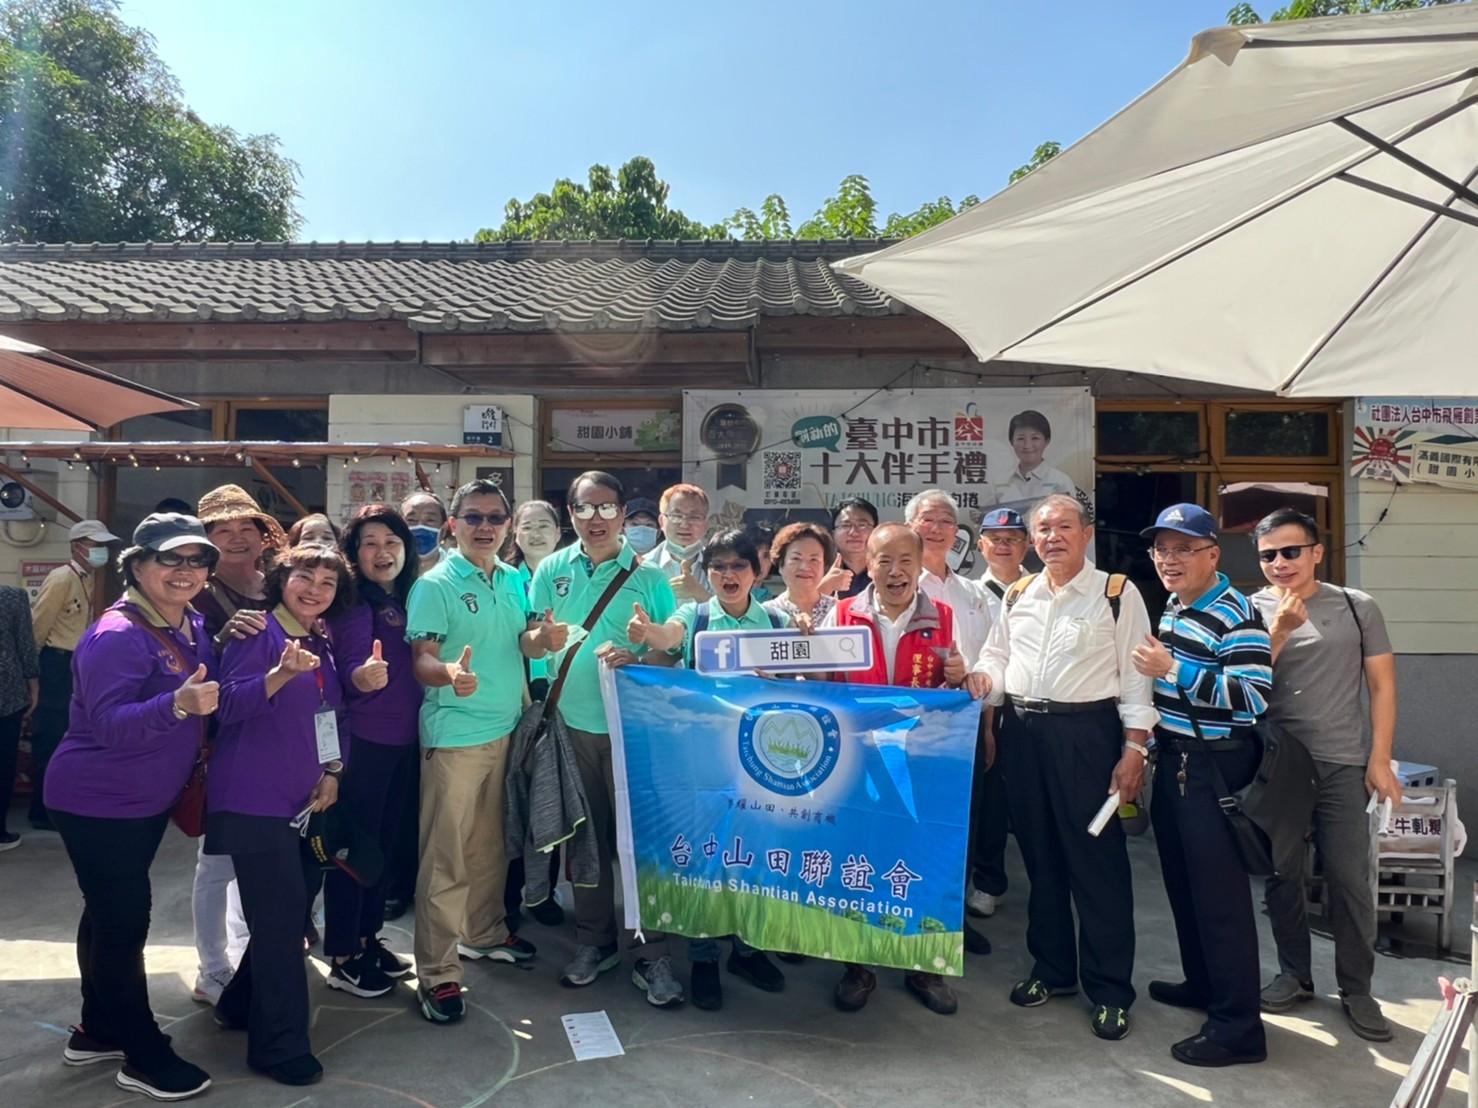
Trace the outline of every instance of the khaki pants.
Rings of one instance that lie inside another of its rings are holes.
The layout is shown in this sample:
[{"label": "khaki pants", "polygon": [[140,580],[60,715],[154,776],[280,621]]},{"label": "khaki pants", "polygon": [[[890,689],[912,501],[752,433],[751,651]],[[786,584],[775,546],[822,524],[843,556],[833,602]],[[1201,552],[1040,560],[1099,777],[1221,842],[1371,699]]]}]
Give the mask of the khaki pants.
[{"label": "khaki pants", "polygon": [[[614,872],[616,836],[615,795],[610,735],[569,728],[569,732],[586,798],[591,827],[596,839],[600,865],[600,879],[597,887],[574,887],[576,940],[579,945],[605,946],[618,941],[618,928],[615,904],[615,879]],[[624,933],[624,945],[641,957],[655,959],[668,954],[665,933],[643,930],[644,942],[636,943],[633,931]]]},{"label": "khaki pants", "polygon": [[476,747],[439,748],[421,761],[419,833],[420,861],[415,895],[416,923],[414,951],[419,981],[428,990],[443,982],[460,982],[462,973],[456,945],[459,938],[474,946],[489,947],[503,943],[508,937],[502,896],[508,862],[504,845],[505,780],[508,742],[506,736]]}]

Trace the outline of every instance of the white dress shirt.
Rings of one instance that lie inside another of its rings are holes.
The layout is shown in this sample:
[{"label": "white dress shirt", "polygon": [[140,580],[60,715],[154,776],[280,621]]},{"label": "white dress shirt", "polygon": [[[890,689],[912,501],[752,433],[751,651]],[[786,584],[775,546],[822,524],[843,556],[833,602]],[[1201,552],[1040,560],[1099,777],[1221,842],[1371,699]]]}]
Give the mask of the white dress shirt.
[{"label": "white dress shirt", "polygon": [[978,661],[992,623],[992,616],[977,584],[952,571],[941,579],[926,568],[920,576],[919,589],[933,601],[947,605],[953,613],[955,642],[964,658],[967,666],[973,666]]},{"label": "white dress shirt", "polygon": [[1002,503],[1025,501],[1035,501],[1052,494],[1064,494],[1077,497],[1078,489],[1073,480],[1061,471],[1043,462],[1026,474],[1022,474],[1018,469],[1013,471],[1005,483],[996,488],[998,501]]},{"label": "white dress shirt", "polygon": [[1131,654],[1151,630],[1143,599],[1132,583],[1127,583],[1121,595],[1119,620],[1115,621],[1105,591],[1109,575],[1087,563],[1080,572],[1054,594],[1045,573],[1037,575],[992,628],[975,671],[987,673],[993,685],[988,703],[999,706],[1006,695],[1064,702],[1085,702],[1117,698],[1120,718],[1126,728],[1150,730],[1159,718],[1152,704],[1153,681],[1135,670]]}]

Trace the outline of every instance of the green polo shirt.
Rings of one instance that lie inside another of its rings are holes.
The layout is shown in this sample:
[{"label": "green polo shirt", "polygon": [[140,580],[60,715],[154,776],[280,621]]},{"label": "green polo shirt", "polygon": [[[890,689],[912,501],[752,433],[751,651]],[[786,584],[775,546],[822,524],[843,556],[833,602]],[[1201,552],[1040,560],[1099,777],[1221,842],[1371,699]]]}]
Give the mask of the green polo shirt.
[{"label": "green polo shirt", "polygon": [[[634,650],[625,633],[637,602],[657,624],[670,619],[677,605],[666,574],[649,559],[640,563],[608,605],[586,641],[579,646],[557,706],[569,726],[578,730],[603,734],[608,731],[597,666],[596,649],[606,642]],[[552,608],[556,621],[581,626],[617,572],[633,564],[637,556],[623,538],[618,556],[595,566],[578,543],[553,552],[540,563],[532,578],[530,608],[541,614]],[[563,661],[563,653],[550,656],[548,675],[553,682]]]},{"label": "green polo shirt", "polygon": [[439,643],[438,659],[445,663],[456,663],[466,646],[472,647],[471,671],[480,679],[473,695],[459,698],[450,686],[426,689],[420,713],[420,735],[422,747],[473,747],[509,735],[521,714],[524,662],[518,643],[531,614],[518,571],[498,560],[491,580],[461,553],[451,551],[414,583],[407,602],[407,640]]},{"label": "green polo shirt", "polygon": [[[704,602],[708,609],[708,622],[706,630],[717,631],[760,629],[768,631],[776,627],[762,603],[752,597],[744,616],[736,619],[726,612],[717,598]],[[691,668],[694,663],[694,632],[698,609],[698,603],[690,601],[683,604],[671,618],[682,623],[685,629],[685,636],[682,650],[685,665]],[[781,621],[782,627],[791,625],[788,617]]]}]

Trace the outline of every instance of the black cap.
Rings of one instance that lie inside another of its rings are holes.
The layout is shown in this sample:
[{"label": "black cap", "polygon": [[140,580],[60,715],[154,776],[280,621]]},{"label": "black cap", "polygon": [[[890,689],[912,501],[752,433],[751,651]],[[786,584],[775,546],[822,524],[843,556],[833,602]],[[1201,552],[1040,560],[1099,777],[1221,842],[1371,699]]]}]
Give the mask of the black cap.
[{"label": "black cap", "polygon": [[625,505],[625,513],[627,517],[637,514],[649,514],[655,521],[660,514],[658,504],[652,500],[647,498],[636,497],[627,501]]},{"label": "black cap", "polygon": [[203,525],[197,517],[181,513],[155,513],[146,517],[134,531],[133,544],[151,552],[162,552],[186,545],[201,545],[214,550],[219,549],[207,537]]},{"label": "black cap", "polygon": [[317,812],[310,816],[303,838],[303,847],[323,869],[338,867],[363,887],[372,888],[378,885],[384,871],[384,857],[376,840],[361,829],[342,805],[336,804],[323,812]]}]

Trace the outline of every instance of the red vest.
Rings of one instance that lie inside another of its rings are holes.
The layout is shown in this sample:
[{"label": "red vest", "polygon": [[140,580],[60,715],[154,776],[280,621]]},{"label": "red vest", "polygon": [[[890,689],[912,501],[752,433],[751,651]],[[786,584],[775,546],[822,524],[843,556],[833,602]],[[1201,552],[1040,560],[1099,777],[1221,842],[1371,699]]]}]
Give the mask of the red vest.
[{"label": "red vest", "polygon": [[928,688],[944,687],[944,662],[953,639],[953,613],[946,603],[932,601],[920,590],[917,595],[918,603],[896,647],[893,671],[894,679],[889,681],[883,641],[874,605],[875,593],[870,586],[861,593],[839,600],[836,609],[836,626],[865,626],[870,629],[873,643],[873,664],[871,669],[849,671],[841,674],[842,679],[852,683]]}]

